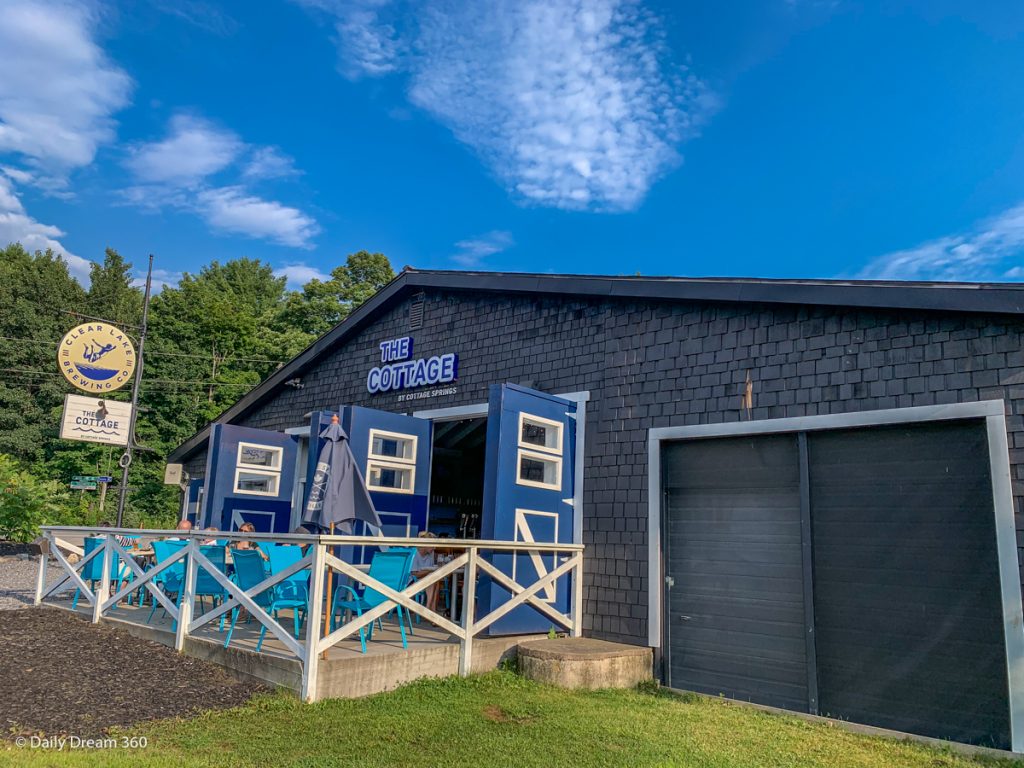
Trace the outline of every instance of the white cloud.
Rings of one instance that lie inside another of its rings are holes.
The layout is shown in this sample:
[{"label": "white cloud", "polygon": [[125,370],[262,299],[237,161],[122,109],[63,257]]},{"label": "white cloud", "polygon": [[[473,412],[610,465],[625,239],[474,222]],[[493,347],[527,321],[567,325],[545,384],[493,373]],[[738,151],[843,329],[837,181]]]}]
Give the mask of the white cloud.
[{"label": "white cloud", "polygon": [[300,262],[286,265],[273,271],[276,277],[285,277],[287,281],[287,287],[294,289],[300,288],[309,282],[314,279],[325,282],[331,279],[330,275],[326,274],[315,268]]},{"label": "white cloud", "polygon": [[230,36],[238,29],[238,22],[227,14],[215,4],[198,0],[152,0],[153,4],[159,11],[176,17],[202,30],[221,36]]},{"label": "white cloud", "polygon": [[136,144],[126,163],[138,182],[121,190],[120,195],[124,202],[149,211],[157,211],[169,208],[198,215],[214,230],[267,240],[288,246],[307,248],[320,229],[315,220],[298,209],[253,195],[243,185],[212,186],[210,180],[214,175],[230,171],[238,177],[247,180],[278,178],[298,173],[289,157],[272,147],[250,147],[233,132],[194,115],[176,115],[171,121],[167,137],[159,141]]},{"label": "white cloud", "polygon": [[69,170],[91,163],[100,145],[113,140],[116,126],[111,115],[128,104],[132,83],[128,75],[110,61],[94,40],[98,17],[91,3],[76,3],[59,0],[5,0],[0,7],[0,152],[16,154],[38,171],[37,177],[64,177]]},{"label": "white cloud", "polygon": [[230,233],[242,234],[251,237],[271,240],[280,244],[295,247],[310,247],[310,240],[320,232],[317,222],[297,209],[250,195],[241,186],[204,189],[197,194],[198,214],[213,228]]},{"label": "white cloud", "polygon": [[910,249],[893,252],[879,257],[866,266],[857,277],[866,279],[897,280],[978,281],[1020,279],[1024,273],[1024,202],[976,225],[966,233],[945,236],[929,241]]},{"label": "white cloud", "polygon": [[284,154],[278,149],[274,147],[258,147],[252,153],[247,162],[243,171],[243,176],[252,179],[266,179],[285,178],[299,175],[300,171],[294,167],[294,159]]},{"label": "white cloud", "polygon": [[[637,208],[656,179],[680,162],[677,145],[694,134],[718,104],[706,87],[684,67],[672,62],[657,20],[635,0],[502,0],[492,3],[466,3],[444,0],[436,4],[406,3],[405,14],[419,20],[416,30],[405,32],[382,20],[385,11],[397,17],[392,3],[336,0],[298,0],[335,14],[340,56],[363,75],[383,74],[401,66],[409,72],[409,99],[451,129],[456,137],[476,152],[515,196],[527,202],[565,209],[622,211]],[[346,21],[355,15],[365,21],[352,30]],[[380,57],[365,55],[380,50]]]},{"label": "white cloud", "polygon": [[19,242],[28,251],[51,249],[62,256],[67,263],[71,274],[83,283],[88,283],[90,262],[67,249],[59,240],[65,233],[58,227],[41,223],[27,214],[10,181],[0,174],[0,248],[10,243]]},{"label": "white cloud", "polygon": [[399,67],[403,52],[403,42],[394,22],[398,19],[385,19],[386,13],[393,4],[390,0],[296,0],[297,4],[326,13],[332,17],[338,51],[338,69],[346,77],[354,80],[364,76],[379,76],[396,71]]},{"label": "white cloud", "polygon": [[475,267],[486,257],[505,250],[514,244],[513,238],[510,232],[495,230],[481,236],[460,241],[455,244],[458,251],[451,256],[452,261],[467,268]]},{"label": "white cloud", "polygon": [[[153,293],[158,293],[167,287],[176,287],[184,274],[179,271],[174,271],[158,268],[153,270],[152,281],[152,289]],[[144,288],[146,280],[146,276],[145,272],[136,272],[136,276],[132,284],[140,288]]]},{"label": "white cloud", "polygon": [[138,144],[131,148],[126,165],[141,182],[187,187],[193,186],[234,163],[246,146],[236,134],[199,117],[183,114],[172,117],[168,136],[160,141]]}]

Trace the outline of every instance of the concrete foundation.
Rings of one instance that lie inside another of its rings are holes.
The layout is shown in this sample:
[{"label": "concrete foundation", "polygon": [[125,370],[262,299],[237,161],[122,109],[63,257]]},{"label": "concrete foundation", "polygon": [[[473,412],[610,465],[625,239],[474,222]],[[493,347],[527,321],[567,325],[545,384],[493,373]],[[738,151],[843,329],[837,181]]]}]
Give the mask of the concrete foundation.
[{"label": "concrete foundation", "polygon": [[565,688],[599,689],[604,688],[630,688],[652,679],[653,654],[650,648],[586,638],[551,639],[520,643],[518,650],[519,672],[531,679]]}]

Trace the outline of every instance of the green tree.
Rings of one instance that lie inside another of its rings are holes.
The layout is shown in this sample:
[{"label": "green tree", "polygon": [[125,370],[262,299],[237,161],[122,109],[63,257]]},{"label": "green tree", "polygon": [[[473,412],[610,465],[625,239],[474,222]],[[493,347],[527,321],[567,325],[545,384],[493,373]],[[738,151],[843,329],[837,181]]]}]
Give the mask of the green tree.
[{"label": "green tree", "polygon": [[332,270],[330,279],[325,281],[315,279],[306,284],[302,290],[289,294],[284,311],[284,318],[290,326],[314,337],[321,335],[344,319],[351,311],[364,302],[394,278],[395,274],[387,257],[380,253],[370,253],[364,250],[348,256],[345,263]]}]

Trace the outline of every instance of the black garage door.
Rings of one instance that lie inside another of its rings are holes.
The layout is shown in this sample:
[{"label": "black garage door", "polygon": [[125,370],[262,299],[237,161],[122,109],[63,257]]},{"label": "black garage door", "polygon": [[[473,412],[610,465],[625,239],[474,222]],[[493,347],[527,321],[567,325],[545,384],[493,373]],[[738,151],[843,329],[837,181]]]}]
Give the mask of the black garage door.
[{"label": "black garage door", "polygon": [[665,571],[672,586],[665,593],[666,681],[669,685],[930,736],[1008,748],[1009,721],[1002,611],[986,431],[982,420],[778,435],[680,441],[663,448]]}]

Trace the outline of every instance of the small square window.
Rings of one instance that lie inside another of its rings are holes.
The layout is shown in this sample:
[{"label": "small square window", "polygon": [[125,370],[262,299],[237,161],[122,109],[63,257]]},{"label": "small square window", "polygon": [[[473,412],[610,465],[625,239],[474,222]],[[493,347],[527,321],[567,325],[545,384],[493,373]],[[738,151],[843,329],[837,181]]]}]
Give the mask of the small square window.
[{"label": "small square window", "polygon": [[372,460],[368,462],[367,485],[370,490],[397,493],[405,493],[410,494],[414,492],[415,474],[414,466],[392,463],[386,463]]},{"label": "small square window", "polygon": [[388,459],[393,461],[414,463],[416,458],[416,447],[417,441],[416,436],[392,433],[376,430],[370,430],[370,448],[369,452],[371,457]]},{"label": "small square window", "polygon": [[279,491],[280,473],[240,469],[236,469],[234,493],[267,496],[277,496]]},{"label": "small square window", "polygon": [[518,459],[517,484],[556,490],[561,490],[561,459],[553,456],[523,450],[519,450]]},{"label": "small square window", "polygon": [[237,466],[250,467],[271,470],[280,470],[282,461],[283,449],[279,447],[240,442],[238,447]]},{"label": "small square window", "polygon": [[519,443],[520,447],[560,454],[562,453],[562,423],[524,413],[521,412],[519,422]]}]

